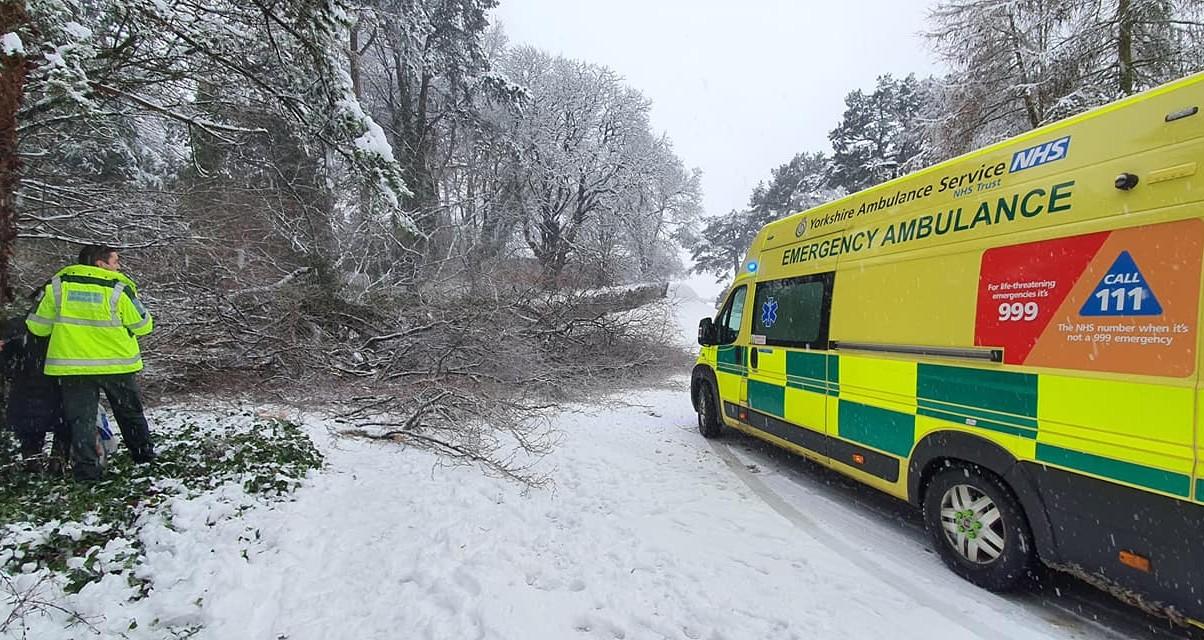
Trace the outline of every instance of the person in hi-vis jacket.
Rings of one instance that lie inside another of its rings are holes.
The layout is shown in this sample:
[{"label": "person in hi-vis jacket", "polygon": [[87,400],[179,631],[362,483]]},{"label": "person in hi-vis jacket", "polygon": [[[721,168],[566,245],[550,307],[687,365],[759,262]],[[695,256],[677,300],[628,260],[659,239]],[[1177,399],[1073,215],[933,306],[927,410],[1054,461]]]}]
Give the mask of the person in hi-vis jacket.
[{"label": "person in hi-vis jacket", "polygon": [[78,264],[62,268],[46,286],[37,305],[25,320],[29,331],[38,336],[49,336],[44,372],[60,381],[65,419],[72,435],[71,456],[74,478],[81,481],[94,481],[102,477],[96,446],[96,420],[100,391],[104,390],[124,440],[136,464],[154,461],[155,453],[134,373],[143,369],[138,337],[148,335],[153,329],[153,319],[139,299],[136,284],[121,272],[118,252],[111,247],[90,245],[81,250]]}]

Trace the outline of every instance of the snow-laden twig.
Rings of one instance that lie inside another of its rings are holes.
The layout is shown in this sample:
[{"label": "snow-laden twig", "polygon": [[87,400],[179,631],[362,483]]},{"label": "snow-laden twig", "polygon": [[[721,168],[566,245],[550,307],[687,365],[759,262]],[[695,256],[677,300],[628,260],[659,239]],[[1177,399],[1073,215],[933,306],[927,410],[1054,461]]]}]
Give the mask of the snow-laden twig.
[{"label": "snow-laden twig", "polygon": [[77,612],[59,603],[51,601],[45,594],[49,585],[49,581],[53,574],[45,572],[34,583],[23,589],[18,587],[12,577],[4,572],[0,571],[0,594],[4,599],[5,606],[10,607],[10,612],[4,621],[0,623],[0,634],[20,630],[23,637],[27,637],[26,617],[35,615],[40,616],[60,614],[66,618],[67,627],[82,625],[94,635],[100,635],[100,631],[91,620]]}]

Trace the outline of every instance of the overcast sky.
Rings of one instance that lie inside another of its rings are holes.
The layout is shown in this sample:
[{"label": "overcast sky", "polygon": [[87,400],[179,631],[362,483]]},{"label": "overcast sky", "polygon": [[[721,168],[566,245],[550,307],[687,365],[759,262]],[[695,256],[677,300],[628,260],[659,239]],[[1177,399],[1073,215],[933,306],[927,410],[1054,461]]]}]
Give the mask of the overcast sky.
[{"label": "overcast sky", "polygon": [[706,211],[711,215],[746,206],[751,188],[800,151],[830,150],[827,134],[839,121],[845,94],[856,88],[871,88],[880,73],[929,75],[939,69],[920,35],[929,0],[672,0],[502,0],[494,15],[514,44],[530,44],[549,52],[611,67],[653,101],[652,122],[657,131],[667,131],[686,165],[703,169]]}]

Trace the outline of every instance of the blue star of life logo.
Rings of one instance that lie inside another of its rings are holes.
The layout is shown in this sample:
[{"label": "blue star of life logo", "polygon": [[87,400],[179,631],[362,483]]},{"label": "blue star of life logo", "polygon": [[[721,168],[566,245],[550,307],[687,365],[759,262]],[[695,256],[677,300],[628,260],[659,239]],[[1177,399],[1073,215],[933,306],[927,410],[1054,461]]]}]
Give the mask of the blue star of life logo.
[{"label": "blue star of life logo", "polygon": [[763,304],[761,317],[762,325],[767,328],[773,326],[777,320],[778,303],[775,298],[769,297]]}]

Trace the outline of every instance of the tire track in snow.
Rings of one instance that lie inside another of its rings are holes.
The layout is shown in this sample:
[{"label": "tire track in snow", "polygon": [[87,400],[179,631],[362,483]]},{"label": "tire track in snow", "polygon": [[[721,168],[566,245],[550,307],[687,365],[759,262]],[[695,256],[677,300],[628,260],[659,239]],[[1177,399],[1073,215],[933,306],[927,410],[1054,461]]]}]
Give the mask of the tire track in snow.
[{"label": "tire track in snow", "polygon": [[[1062,572],[1046,569],[1041,581],[1033,590],[1013,593],[1006,598],[1008,602],[1063,630],[1076,629],[1078,638],[1127,640],[1148,639],[1204,640],[1204,632],[1171,626],[1167,620],[1147,614],[1122,603],[1111,596]],[[731,431],[741,441],[725,440],[724,445],[746,472],[735,445],[753,446],[749,451],[750,459],[775,472],[769,476],[750,476],[775,494],[781,490],[772,488],[762,477],[777,477],[791,486],[811,493],[816,472],[824,474],[817,498],[840,517],[848,519],[859,526],[884,519],[897,521],[900,516],[896,508],[884,507],[884,503],[905,504],[838,473],[748,435]],[[908,520],[900,523],[899,535],[927,549],[928,535],[921,524]],[[898,542],[889,533],[863,529],[872,536],[861,541],[870,546]],[[837,486],[860,492],[852,496],[838,491],[836,496],[821,487],[832,484],[828,478],[837,479]],[[859,509],[868,509],[870,513],[847,508],[846,500],[853,500]],[[789,495],[777,494],[787,505],[792,504]]]},{"label": "tire track in snow", "polygon": [[793,507],[746,468],[725,445],[712,441],[707,441],[711,448],[746,486],[776,512],[817,541],[872,576],[882,576],[881,581],[901,594],[968,632],[970,636],[991,640],[1010,640],[1015,637],[989,628],[977,628],[970,626],[958,616],[948,612],[946,607],[937,599],[928,595],[926,591],[906,578],[867,558],[856,549],[830,533],[804,514]]}]

